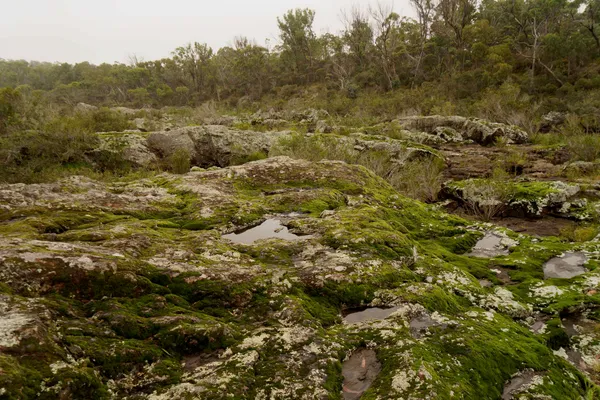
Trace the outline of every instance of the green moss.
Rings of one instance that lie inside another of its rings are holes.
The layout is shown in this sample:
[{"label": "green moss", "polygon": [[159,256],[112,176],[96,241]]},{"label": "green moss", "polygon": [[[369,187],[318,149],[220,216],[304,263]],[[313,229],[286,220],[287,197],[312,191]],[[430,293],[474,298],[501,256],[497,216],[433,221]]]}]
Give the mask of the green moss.
[{"label": "green moss", "polygon": [[6,391],[2,394],[2,399],[13,400],[20,400],[24,398],[35,398],[43,377],[42,373],[34,368],[27,368],[20,364],[17,358],[4,354],[0,354],[0,361],[0,387]]},{"label": "green moss", "polygon": [[545,340],[548,347],[554,350],[558,350],[561,348],[568,348],[570,344],[570,340],[568,335],[563,328],[560,318],[553,318],[546,323],[546,331],[544,335]]},{"label": "green moss", "polygon": [[98,367],[102,374],[110,378],[115,378],[122,374],[129,373],[136,368],[140,367],[146,363],[156,362],[165,354],[159,347],[151,343],[144,341],[129,339],[128,340],[97,337],[75,336],[67,336],[63,339],[65,344],[71,348],[75,356],[88,358],[95,367]]},{"label": "green moss", "polygon": [[45,385],[48,389],[48,393],[44,393],[38,398],[47,399],[54,399],[58,396],[68,396],[74,399],[109,399],[111,397],[107,388],[100,378],[98,373],[91,368],[81,367],[71,368],[73,367],[67,367],[58,370],[57,374],[50,379],[46,381]]}]

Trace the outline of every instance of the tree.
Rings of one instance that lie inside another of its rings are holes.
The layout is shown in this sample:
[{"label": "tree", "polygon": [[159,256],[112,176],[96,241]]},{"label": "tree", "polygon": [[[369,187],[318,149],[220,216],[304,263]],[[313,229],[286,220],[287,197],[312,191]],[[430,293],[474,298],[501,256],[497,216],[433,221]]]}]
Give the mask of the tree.
[{"label": "tree", "polygon": [[384,87],[388,90],[394,89],[394,82],[398,81],[398,76],[393,58],[400,44],[398,38],[397,34],[400,18],[398,14],[394,12],[391,6],[387,7],[379,3],[375,8],[370,8],[371,15],[375,22],[376,32],[375,47],[380,61],[380,65],[385,78],[385,83]]},{"label": "tree", "polygon": [[454,35],[454,39],[457,49],[462,50],[463,46],[463,35],[465,27],[472,22],[476,9],[476,4],[475,0],[440,0],[438,6],[438,11],[439,15],[445,24],[450,27]]},{"label": "tree", "polygon": [[349,14],[344,12],[341,17],[345,27],[342,38],[343,44],[348,47],[348,51],[355,65],[357,71],[362,71],[366,69],[369,64],[373,46],[373,39],[374,33],[367,14],[363,13],[359,8],[353,7]]},{"label": "tree", "polygon": [[[173,53],[173,59],[179,68],[183,70],[189,79],[193,90],[199,94],[205,91],[210,92],[209,88],[210,84],[209,80],[211,76],[211,59],[213,55],[213,50],[206,44],[202,44],[195,42],[182,47],[178,47]],[[207,95],[211,93],[204,93]]]},{"label": "tree", "polygon": [[431,24],[434,17],[435,4],[434,0],[410,0],[410,2],[417,14],[419,27],[419,41],[420,49],[413,75],[412,86],[414,87],[416,83],[425,53],[425,47],[430,34]]},{"label": "tree", "polygon": [[317,52],[318,41],[312,27],[314,22],[315,12],[309,9],[296,9],[288,11],[282,18],[277,19],[280,32],[281,46],[281,60],[300,80],[307,83],[312,81],[315,64],[315,55]]}]

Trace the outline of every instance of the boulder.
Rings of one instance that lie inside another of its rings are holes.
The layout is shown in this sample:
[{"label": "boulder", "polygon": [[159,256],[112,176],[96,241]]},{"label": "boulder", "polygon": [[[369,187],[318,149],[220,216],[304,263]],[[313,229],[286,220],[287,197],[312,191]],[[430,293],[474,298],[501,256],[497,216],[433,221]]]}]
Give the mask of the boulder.
[{"label": "boulder", "polygon": [[86,113],[95,111],[99,108],[95,106],[81,102],[76,105],[75,110],[77,112]]},{"label": "boulder", "polygon": [[[292,138],[294,134],[289,131],[281,131],[261,132],[235,129],[220,125],[205,125],[152,133],[100,134],[101,147],[91,155],[99,163],[110,154],[121,157],[135,166],[142,167],[152,167],[160,160],[167,159],[179,149],[185,149],[189,152],[192,165],[205,168],[213,166],[223,167],[244,162],[261,155],[262,157],[270,155],[273,149],[278,148],[283,139]],[[317,134],[305,137],[318,141],[322,139],[323,145],[338,145],[358,153],[364,150],[370,150],[389,154],[391,160],[401,164],[406,161],[421,157],[440,157],[435,151],[425,146],[406,141],[384,138],[376,140],[371,136],[356,133],[349,136],[326,134]]]},{"label": "boulder", "polygon": [[488,217],[499,216],[505,217],[534,218],[545,215],[578,220],[594,220],[598,215],[588,205],[588,201],[584,198],[578,198],[581,191],[580,186],[565,183],[560,181],[542,182],[508,182],[483,179],[469,179],[464,181],[449,182],[444,186],[443,193],[449,198],[456,200],[469,210],[486,213]]},{"label": "boulder", "polygon": [[[444,116],[434,115],[432,116],[411,116],[398,119],[397,122],[402,128],[414,131],[420,131],[434,135],[447,134],[453,141],[462,136],[462,140],[471,140],[482,145],[489,145],[493,144],[498,140],[504,140],[508,143],[522,144],[528,141],[528,136],[526,132],[515,126],[492,122],[476,118],[467,118],[459,116]],[[448,134],[450,131],[441,128],[450,128],[459,134],[459,136],[454,133]]]},{"label": "boulder", "polygon": [[563,124],[567,118],[567,114],[562,112],[552,111],[542,116],[539,131],[546,133],[551,131],[555,128]]}]

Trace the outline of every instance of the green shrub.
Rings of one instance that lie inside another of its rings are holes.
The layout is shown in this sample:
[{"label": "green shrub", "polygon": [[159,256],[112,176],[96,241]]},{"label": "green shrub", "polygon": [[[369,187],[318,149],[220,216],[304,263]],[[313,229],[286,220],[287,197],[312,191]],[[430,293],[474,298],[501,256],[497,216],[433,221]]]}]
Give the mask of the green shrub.
[{"label": "green shrub", "polygon": [[87,132],[91,133],[100,132],[119,132],[132,128],[132,124],[125,115],[107,108],[102,108],[95,111],[75,114],[71,116],[61,116],[51,120],[46,125],[44,130],[58,132]]},{"label": "green shrub", "polygon": [[90,122],[89,120],[90,127],[93,132],[120,132],[133,127],[127,116],[119,112],[113,111],[107,108],[102,108],[90,114]]},{"label": "green shrub", "polygon": [[580,135],[575,135],[567,137],[567,148],[573,159],[584,161],[594,161],[600,159],[600,135],[594,134],[584,134]]},{"label": "green shrub", "polygon": [[[425,201],[436,201],[443,181],[443,162],[435,157],[402,162],[397,161],[401,156],[396,154],[394,160],[389,152],[370,150],[356,150],[353,142],[327,135],[307,137],[299,134],[295,134],[289,138],[282,139],[271,151],[271,155],[286,155],[291,157],[313,161],[318,161],[323,159],[344,161],[351,164],[359,164],[371,170],[376,174],[385,179],[399,191],[408,196]],[[407,150],[406,157],[411,153]]]},{"label": "green shrub", "polygon": [[72,127],[67,131],[49,130],[42,132],[20,132],[7,135],[0,140],[0,181],[7,182],[38,182],[50,179],[56,174],[58,169],[63,168],[71,169],[84,167],[90,168],[86,154],[96,148],[98,144],[98,138],[93,134]]},{"label": "green shrub", "polygon": [[172,172],[178,174],[184,174],[189,172],[191,166],[190,153],[187,149],[183,148],[178,148],[169,158],[169,165]]},{"label": "green shrub", "polygon": [[0,89],[0,135],[8,132],[9,128],[16,126],[21,122],[17,111],[17,104],[20,100],[21,97],[18,91],[11,88]]}]

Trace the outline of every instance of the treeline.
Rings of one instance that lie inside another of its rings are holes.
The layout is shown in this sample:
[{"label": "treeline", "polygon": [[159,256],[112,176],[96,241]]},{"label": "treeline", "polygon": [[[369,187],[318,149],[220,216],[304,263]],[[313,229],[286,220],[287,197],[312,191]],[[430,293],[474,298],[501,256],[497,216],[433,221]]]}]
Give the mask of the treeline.
[{"label": "treeline", "polygon": [[[136,106],[195,105],[210,99],[237,101],[242,98],[257,99],[268,93],[285,94],[299,86],[319,84],[353,99],[363,91],[388,91],[432,85],[441,93],[451,93],[451,98],[465,98],[509,82],[531,96],[556,96],[579,90],[600,88],[599,62],[600,46],[600,0],[415,0],[410,1],[418,16],[416,20],[400,16],[389,7],[381,4],[367,9],[353,9],[344,13],[344,30],[338,34],[317,35],[313,30],[314,11],[307,9],[291,10],[278,19],[280,43],[271,50],[244,38],[235,38],[233,46],[214,50],[198,41],[176,49],[171,57],[153,61],[134,61],[130,64],[111,64],[93,65],[89,63],[66,64],[0,60],[0,86],[16,89],[34,101],[42,95],[56,103],[74,105],[80,102],[102,105],[126,104]],[[5,90],[3,96],[16,95]]]}]

